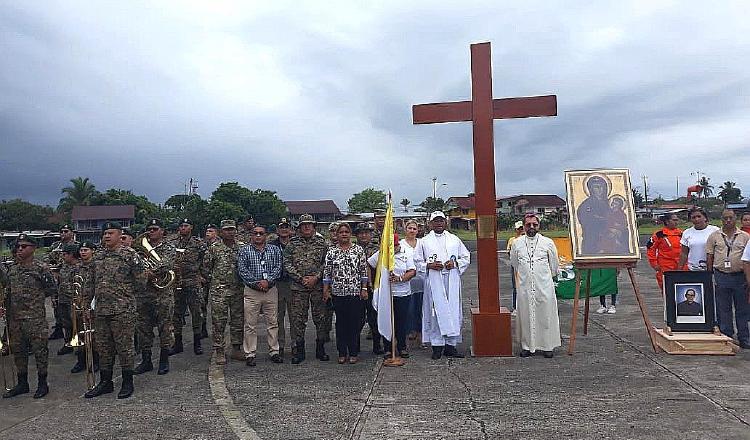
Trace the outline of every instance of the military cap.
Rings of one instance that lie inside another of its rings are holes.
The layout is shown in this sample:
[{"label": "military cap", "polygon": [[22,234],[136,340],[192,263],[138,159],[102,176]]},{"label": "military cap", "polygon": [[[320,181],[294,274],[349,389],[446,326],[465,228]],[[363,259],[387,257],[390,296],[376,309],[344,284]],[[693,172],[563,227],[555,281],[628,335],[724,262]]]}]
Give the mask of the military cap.
[{"label": "military cap", "polygon": [[188,218],[184,218],[180,220],[179,224],[180,226],[184,224],[191,225],[189,226],[194,226],[194,223]]},{"label": "military cap", "polygon": [[149,220],[148,224],[147,222],[147,227],[157,226],[158,227],[162,228],[164,227],[163,222],[159,219],[154,218],[154,219]]},{"label": "military cap", "polygon": [[251,215],[247,215],[247,216],[243,218],[243,222],[246,222],[252,220],[254,221],[254,217]]},{"label": "military cap", "polygon": [[236,222],[233,220],[229,219],[227,220],[222,220],[221,223],[221,229],[232,229],[232,228],[236,229]]},{"label": "military cap", "polygon": [[299,222],[298,222],[300,226],[303,224],[307,223],[316,224],[316,222],[313,216],[309,214],[302,214],[299,219]]},{"label": "military cap", "polygon": [[109,229],[115,229],[122,230],[122,225],[118,222],[112,221],[108,221],[110,222],[105,222],[102,226],[102,231],[105,231]]},{"label": "military cap", "polygon": [[37,245],[38,247],[38,241],[34,238],[25,233],[20,233],[14,242],[14,246],[23,241],[30,243],[36,247]]},{"label": "military cap", "polygon": [[128,228],[122,228],[122,233],[123,235],[127,235],[134,238],[136,237],[136,234]]},{"label": "military cap", "polygon": [[73,230],[69,224],[64,224],[58,229],[61,231],[65,230],[69,230],[71,231]]},{"label": "military cap", "polygon": [[91,241],[85,241],[81,244],[80,248],[82,249],[85,248],[89,249],[94,250],[97,248],[96,244]]},{"label": "military cap", "polygon": [[289,222],[287,218],[281,218],[280,222],[278,223],[277,227],[282,228],[287,228],[291,227],[291,223]]},{"label": "military cap", "polygon": [[206,229],[220,229],[217,226],[211,223],[209,223],[206,227]]},{"label": "military cap", "polygon": [[360,222],[362,223],[358,223],[354,231],[355,233],[356,234],[362,231],[373,231],[372,225],[371,227],[370,224],[366,222]]},{"label": "military cap", "polygon": [[65,244],[62,248],[62,252],[64,253],[75,254],[77,253],[79,249],[78,245],[72,244]]},{"label": "military cap", "polygon": [[329,232],[335,231],[339,225],[339,223],[337,222],[331,222],[328,228]]},{"label": "military cap", "polygon": [[384,210],[380,209],[376,209],[375,211],[374,209],[374,217],[384,217],[386,216],[386,212]]}]

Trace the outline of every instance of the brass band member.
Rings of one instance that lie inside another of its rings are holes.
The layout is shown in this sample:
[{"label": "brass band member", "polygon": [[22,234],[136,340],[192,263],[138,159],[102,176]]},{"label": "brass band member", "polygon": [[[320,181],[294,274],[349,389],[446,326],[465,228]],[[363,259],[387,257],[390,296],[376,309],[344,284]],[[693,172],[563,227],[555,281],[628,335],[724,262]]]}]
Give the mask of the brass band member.
[{"label": "brass band member", "polygon": [[183,349],[183,334],[184,318],[186,310],[190,311],[193,334],[193,348],[194,354],[199,355],[203,354],[201,343],[201,328],[203,323],[202,310],[202,284],[205,282],[200,273],[202,261],[206,252],[206,244],[192,235],[193,223],[189,218],[184,218],[179,225],[177,239],[172,242],[176,248],[174,265],[177,278],[174,298],[175,302],[173,322],[175,341],[172,354],[182,353]]},{"label": "brass band member", "polygon": [[114,357],[118,354],[122,373],[122,386],[117,399],[129,398],[134,391],[133,378],[134,353],[133,342],[135,319],[135,292],[141,289],[144,281],[142,261],[135,250],[121,245],[121,225],[116,222],[107,222],[102,226],[104,247],[94,258],[93,283],[95,299],[94,314],[94,323],[97,347],[100,357],[100,382],[83,396],[90,398],[113,392],[114,386],[112,380]]},{"label": "brass band member", "polygon": [[[55,242],[50,246],[49,251],[42,259],[50,268],[57,279],[57,272],[62,263],[63,257],[62,258],[63,247],[68,244],[75,245],[80,245],[75,241],[73,229],[67,224],[61,226],[59,231],[60,235],[60,240]],[[63,339],[64,335],[63,330],[63,324],[61,320],[62,316],[58,307],[57,294],[53,295],[53,311],[55,319],[55,323],[53,331],[49,336],[49,340]]]},{"label": "brass band member", "polygon": [[[80,315],[88,314],[88,319],[93,321],[93,313],[91,306],[94,295],[93,277],[94,273],[94,253],[96,250],[96,245],[90,241],[84,241],[79,249],[80,261],[78,274],[83,278],[82,289],[82,301],[83,309]],[[79,373],[86,369],[85,349],[80,346],[76,353],[77,361],[70,373]],[[98,353],[94,348],[93,353],[93,361],[94,371],[99,371],[99,358]],[[83,315],[80,322],[83,320]]]},{"label": "brass band member", "polygon": [[45,297],[55,295],[57,286],[54,279],[46,264],[34,259],[34,253],[37,247],[37,241],[26,234],[21,233],[14,244],[15,262],[9,266],[6,276],[6,285],[3,301],[4,308],[0,309],[0,314],[5,314],[7,309],[9,328],[9,342],[17,372],[17,385],[2,396],[8,398],[29,392],[28,375],[28,357],[30,352],[34,354],[38,375],[38,387],[33,397],[38,398],[44,397],[49,391],[47,380],[48,366],[48,350],[47,327],[45,312]]},{"label": "brass band member", "polygon": [[72,309],[73,287],[73,277],[78,272],[79,262],[79,253],[78,246],[74,244],[65,244],[62,248],[62,261],[59,267],[59,275],[57,295],[57,309],[58,313],[57,320],[62,326],[64,337],[64,343],[61,348],[57,351],[57,355],[63,355],[73,353],[73,349],[69,344],[74,335],[72,335]]}]

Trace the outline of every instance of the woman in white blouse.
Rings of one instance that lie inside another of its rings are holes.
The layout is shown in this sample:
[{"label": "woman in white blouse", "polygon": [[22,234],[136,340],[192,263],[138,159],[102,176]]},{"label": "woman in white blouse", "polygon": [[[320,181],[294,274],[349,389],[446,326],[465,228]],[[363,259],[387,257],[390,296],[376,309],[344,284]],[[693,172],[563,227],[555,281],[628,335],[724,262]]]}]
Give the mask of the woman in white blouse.
[{"label": "woman in white blouse", "polygon": [[413,259],[416,267],[417,273],[410,281],[412,294],[410,298],[409,311],[409,318],[407,324],[407,330],[409,333],[409,339],[413,340],[418,338],[421,340],[420,336],[422,328],[422,310],[424,286],[424,275],[426,268],[425,263],[414,253],[420,240],[417,237],[419,229],[418,223],[414,220],[408,220],[405,225],[406,238],[400,240],[401,247],[406,254]]}]

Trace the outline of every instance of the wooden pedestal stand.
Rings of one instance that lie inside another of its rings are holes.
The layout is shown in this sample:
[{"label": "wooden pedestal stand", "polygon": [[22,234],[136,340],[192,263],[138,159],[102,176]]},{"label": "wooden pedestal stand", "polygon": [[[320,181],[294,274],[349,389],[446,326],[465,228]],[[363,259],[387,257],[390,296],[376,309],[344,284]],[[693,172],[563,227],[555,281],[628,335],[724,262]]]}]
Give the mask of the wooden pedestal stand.
[{"label": "wooden pedestal stand", "polygon": [[587,283],[585,295],[584,318],[584,335],[588,335],[588,326],[590,306],[590,295],[591,273],[592,269],[597,269],[608,268],[627,269],[630,279],[654,352],[658,352],[657,344],[654,337],[654,331],[653,326],[649,318],[633,269],[638,260],[613,260],[609,261],[597,261],[575,262],[576,274],[576,284],[574,298],[568,354],[572,355],[575,349],[577,317],[579,305],[580,289],[583,270],[587,270]]},{"label": "wooden pedestal stand", "polygon": [[669,354],[718,355],[735,355],[740,349],[731,338],[724,335],[720,332],[718,327],[715,326],[712,333],[689,332],[681,332],[673,333],[668,325],[665,329],[655,329],[654,333],[656,342],[660,348]]}]

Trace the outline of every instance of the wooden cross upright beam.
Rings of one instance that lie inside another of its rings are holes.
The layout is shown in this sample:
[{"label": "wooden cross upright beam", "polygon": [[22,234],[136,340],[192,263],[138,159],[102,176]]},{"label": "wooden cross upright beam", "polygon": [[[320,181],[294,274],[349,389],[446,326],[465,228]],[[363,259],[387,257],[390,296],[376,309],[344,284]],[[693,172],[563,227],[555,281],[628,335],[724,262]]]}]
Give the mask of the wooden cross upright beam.
[{"label": "wooden cross upright beam", "polygon": [[500,119],[557,116],[557,103],[555,95],[516,98],[492,99],[491,53],[490,43],[471,44],[471,63],[472,101],[467,101],[413,105],[413,124],[473,121],[473,141],[475,198],[477,218],[477,243],[478,267],[479,309],[472,311],[473,335],[473,353],[477,356],[489,356],[512,355],[509,312],[499,307],[499,291],[497,251],[495,173],[493,119]]}]

